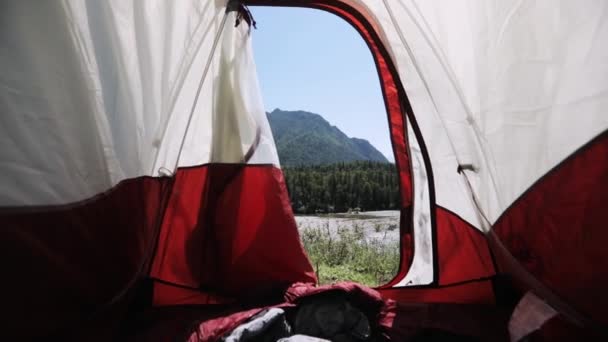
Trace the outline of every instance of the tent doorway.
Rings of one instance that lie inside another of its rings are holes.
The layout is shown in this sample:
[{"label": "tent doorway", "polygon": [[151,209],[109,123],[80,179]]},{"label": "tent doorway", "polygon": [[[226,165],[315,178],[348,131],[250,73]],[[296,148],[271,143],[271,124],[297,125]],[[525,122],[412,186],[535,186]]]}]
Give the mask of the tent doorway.
[{"label": "tent doorway", "polygon": [[400,204],[399,185],[383,96],[376,67],[368,46],[356,30],[335,15],[320,10],[303,8],[252,7],[251,11],[258,26],[252,38],[261,90],[296,220],[302,241],[321,284],[344,280],[352,280],[372,286],[384,285],[397,274],[400,260]]}]

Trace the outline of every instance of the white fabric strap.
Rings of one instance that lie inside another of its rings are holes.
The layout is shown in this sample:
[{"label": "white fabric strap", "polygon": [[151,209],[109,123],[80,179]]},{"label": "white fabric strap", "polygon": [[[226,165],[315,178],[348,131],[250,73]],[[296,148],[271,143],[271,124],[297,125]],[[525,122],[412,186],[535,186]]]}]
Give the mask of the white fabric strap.
[{"label": "white fabric strap", "polygon": [[511,341],[515,342],[519,341],[533,332],[538,330],[550,319],[557,315],[557,311],[550,306],[544,301],[531,292],[527,292],[517,305],[510,319],[508,327]]}]

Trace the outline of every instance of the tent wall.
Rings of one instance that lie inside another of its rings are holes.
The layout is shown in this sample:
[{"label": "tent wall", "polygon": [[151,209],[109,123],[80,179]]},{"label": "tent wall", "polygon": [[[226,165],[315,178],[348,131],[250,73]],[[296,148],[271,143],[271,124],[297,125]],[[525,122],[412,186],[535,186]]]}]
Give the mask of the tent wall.
[{"label": "tent wall", "polygon": [[[245,23],[234,28],[232,13],[228,24],[224,27],[218,53],[219,69],[213,82],[218,88],[215,93],[212,128],[210,163],[199,167],[182,168],[178,171],[175,185],[164,219],[157,251],[150,276],[165,283],[196,290],[202,293],[190,299],[190,303],[205,303],[215,300],[210,295],[234,298],[245,295],[267,294],[296,282],[317,282],[312,267],[305,254],[298,233],[282,173],[278,167],[278,157],[261,98],[251,47],[250,27]],[[155,305],[174,304],[177,290],[161,291],[167,286],[160,286],[154,294]]]},{"label": "tent wall", "polygon": [[[579,148],[608,128],[608,118],[605,114],[608,67],[605,62],[608,50],[598,43],[608,36],[608,26],[603,19],[607,4],[596,1],[569,2],[540,1],[529,3],[510,1],[497,3],[484,1],[465,3],[446,1],[360,1],[380,26],[381,36],[395,63],[426,143],[434,174],[437,204],[455,212],[478,228],[487,230],[488,223],[478,216],[477,205],[491,224],[527,189],[537,180]],[[472,206],[468,186],[459,189],[449,184],[467,184],[462,174],[455,172],[459,165],[471,164],[476,171],[465,171],[477,203]],[[462,208],[467,202],[471,208]]]},{"label": "tent wall", "polygon": [[[608,216],[606,209],[608,204],[608,174],[608,134],[604,133],[586,145],[543,177],[519,198],[512,205],[494,225],[494,231],[507,248],[525,270],[540,280],[552,291],[567,303],[575,307],[583,316],[602,324],[608,324],[608,297],[604,294],[605,286],[608,282],[608,275],[603,270],[608,269],[608,259],[605,254],[608,241],[608,234],[605,229]],[[504,268],[508,270],[514,266],[503,258],[498,258]],[[522,231],[525,227],[545,227],[527,232]],[[518,280],[526,285],[528,279],[524,277]]]},{"label": "tent wall", "polygon": [[[295,282],[316,282],[316,277],[301,244],[281,170],[271,165],[212,164],[179,171],[163,224],[155,260],[150,276],[167,285],[175,284],[178,288],[168,289],[163,285],[155,287],[154,300],[155,305],[174,305],[180,303],[208,303],[228,298],[252,297],[273,294]],[[192,296],[187,296],[188,289],[203,292]],[[187,291],[179,291],[180,286]]]},{"label": "tent wall", "polygon": [[[396,65],[426,145],[432,168],[437,205],[457,215],[482,231],[494,229],[512,255],[523,265],[529,277],[539,280],[544,292],[555,293],[563,302],[549,301],[556,306],[566,303],[581,315],[596,321],[604,321],[602,310],[593,308],[591,302],[605,301],[606,297],[600,290],[607,282],[600,274],[607,256],[601,248],[605,240],[603,231],[607,165],[602,137],[608,128],[608,117],[605,112],[608,101],[608,66],[605,62],[608,51],[600,42],[608,39],[608,25],[605,20],[606,4],[598,1],[568,2],[539,1],[531,3],[514,1],[464,3],[445,1],[354,1],[358,6],[363,6],[379,25],[380,34]],[[520,277],[519,273],[503,264],[500,270]],[[475,169],[458,172],[458,165],[468,165]],[[438,234],[443,228],[437,223]],[[590,148],[581,148],[589,142]]]},{"label": "tent wall", "polygon": [[[245,287],[250,291],[285,286],[296,281],[315,282],[314,273],[299,241],[271,133],[259,93],[246,22],[235,28],[235,12],[224,16],[227,1],[116,1],[59,1],[40,3],[32,1],[12,1],[2,4],[0,42],[0,85],[0,141],[3,147],[0,151],[0,221],[2,225],[2,268],[8,271],[0,289],[9,295],[3,308],[12,315],[12,325],[1,330],[0,335],[26,339],[45,336],[61,336],[113,315],[115,321],[121,321],[117,309],[128,302],[157,255],[163,258],[155,263],[156,277],[174,280],[165,270],[181,261],[179,252],[196,250],[202,260],[187,259],[189,267],[216,267],[213,276],[199,269],[190,269],[188,274],[204,275],[205,285],[222,287],[231,294]],[[189,238],[190,248],[183,248],[177,234],[168,241],[157,238],[202,208],[198,231],[220,229],[221,246]],[[181,207],[189,197],[198,184],[199,198]],[[254,235],[266,232],[264,244],[254,241]],[[238,279],[238,271],[250,276],[250,283]],[[223,222],[211,207],[223,212]],[[112,328],[109,321],[99,331]],[[225,30],[219,30],[225,17]]]},{"label": "tent wall", "polygon": [[[512,255],[525,270],[524,277],[541,280],[533,290],[557,294],[560,302],[549,301],[558,307],[565,303],[578,314],[599,322],[604,322],[603,305],[592,306],[607,299],[600,289],[607,283],[600,273],[607,256],[601,247],[606,241],[603,231],[607,167],[604,145],[608,121],[605,111],[607,104],[608,50],[599,42],[608,39],[608,25],[605,20],[606,4],[598,1],[585,1],[576,3],[545,1],[531,3],[479,1],[467,4],[447,1],[343,1],[350,4],[378,25],[376,29],[396,65],[430,160],[437,223],[436,228],[439,242],[447,222],[439,222],[446,213],[454,223],[461,217],[468,227],[486,231],[493,228],[506,247],[507,255]],[[516,275],[521,285],[530,288],[513,267],[501,263],[501,271]],[[440,254],[462,248],[462,242],[444,249],[436,245]],[[460,264],[459,273],[476,268],[466,262]],[[472,170],[457,171],[459,165],[472,165]],[[448,266],[444,264],[438,271],[443,273]],[[467,236],[462,229],[456,237]]]},{"label": "tent wall", "polygon": [[[143,176],[157,177],[174,173],[178,166],[192,166],[215,162],[242,162],[243,155],[257,137],[256,154],[248,158],[250,163],[272,163],[278,166],[278,160],[259,94],[256,74],[247,71],[255,68],[251,58],[240,58],[252,53],[242,38],[248,34],[247,25],[225,32],[224,43],[213,49],[228,1],[189,1],[166,2],[106,1],[101,3],[82,1],[59,1],[43,4],[27,1],[8,1],[3,5],[0,61],[6,66],[0,72],[0,80],[4,90],[0,97],[3,112],[0,136],[2,145],[0,171],[3,176],[0,206],[9,207],[68,204],[90,198],[113,187],[123,180]],[[229,21],[234,23],[234,12]]]},{"label": "tent wall", "polygon": [[[225,7],[219,2],[182,1],[175,4],[160,2],[145,3],[116,1],[93,2],[77,1],[57,1],[40,4],[34,1],[10,1],[3,4],[0,60],[5,67],[1,70],[3,120],[0,130],[3,148],[1,170],[3,191],[0,198],[0,205],[4,207],[65,204],[88,199],[111,188],[123,180],[146,175],[159,177],[161,168],[174,171],[196,91]],[[190,137],[186,142],[181,165],[193,165],[208,161],[209,151],[193,150],[190,143],[209,147],[210,133],[192,126],[199,140]],[[201,126],[211,111],[214,86],[212,69],[197,108]]]},{"label": "tent wall", "polygon": [[158,216],[170,185],[168,179],[141,177],[122,182],[112,189],[89,200],[74,204],[41,208],[0,209],[2,257],[0,263],[4,275],[0,289],[5,295],[3,306],[6,319],[0,332],[1,337],[24,340],[47,336],[64,336],[67,332],[86,327],[91,321],[116,311],[109,304],[117,304],[118,295],[126,295],[125,291],[135,284],[135,276],[143,271],[141,266],[149,259],[154,237],[159,225]]}]

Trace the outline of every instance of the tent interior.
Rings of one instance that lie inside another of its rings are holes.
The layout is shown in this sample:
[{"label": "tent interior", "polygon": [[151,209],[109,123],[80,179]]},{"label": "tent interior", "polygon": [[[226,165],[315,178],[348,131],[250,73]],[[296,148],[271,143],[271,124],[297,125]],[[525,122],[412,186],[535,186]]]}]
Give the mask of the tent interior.
[{"label": "tent interior", "polygon": [[[608,319],[608,209],[608,45],[608,3],[595,0],[569,1],[325,0],[29,1],[11,0],[0,4],[0,203],[3,316],[0,336],[7,340],[217,340],[266,308],[281,307],[291,316],[310,298],[339,292],[366,315],[377,340],[535,340],[606,339]],[[380,80],[399,183],[401,259],[398,274],[387,284],[371,289],[348,282],[318,287],[315,271],[303,249],[260,92],[251,42],[254,20],[246,6],[286,6],[311,8],[331,12],[354,27],[370,48]]]}]

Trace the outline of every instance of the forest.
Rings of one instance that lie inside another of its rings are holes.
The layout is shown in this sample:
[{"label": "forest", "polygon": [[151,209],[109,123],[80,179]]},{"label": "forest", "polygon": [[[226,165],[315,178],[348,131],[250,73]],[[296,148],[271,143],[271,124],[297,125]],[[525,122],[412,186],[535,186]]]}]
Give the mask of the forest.
[{"label": "forest", "polygon": [[331,213],[339,213],[351,210],[362,211],[385,210],[395,210],[399,208],[399,189],[396,168],[394,164],[370,161],[355,161],[321,165],[291,166],[283,168],[293,210],[298,214]]}]

